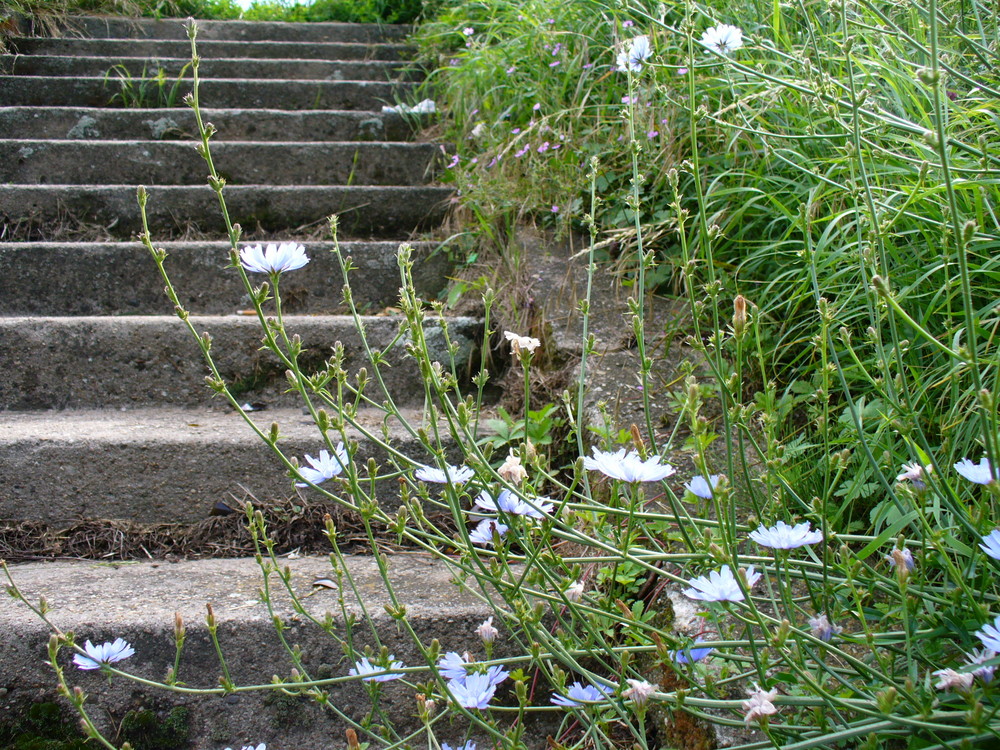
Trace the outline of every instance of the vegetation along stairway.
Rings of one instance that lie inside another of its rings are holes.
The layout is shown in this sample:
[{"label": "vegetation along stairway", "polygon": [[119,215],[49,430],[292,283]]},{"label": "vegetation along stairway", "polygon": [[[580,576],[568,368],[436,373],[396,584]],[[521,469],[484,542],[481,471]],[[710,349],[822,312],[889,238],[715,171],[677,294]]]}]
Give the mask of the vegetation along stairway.
[{"label": "vegetation along stairway", "polygon": [[[186,65],[191,51],[181,21],[80,20],[62,38],[12,38],[0,65],[0,341],[5,374],[0,387],[0,520],[66,526],[84,519],[122,519],[148,523],[201,522],[217,504],[247,490],[261,500],[288,498],[293,488],[281,465],[229,406],[205,387],[206,364],[166,297],[156,266],[136,236],[140,228],[136,186],[147,185],[153,242],[168,252],[166,265],[197,330],[210,331],[220,370],[265,429],[277,421],[287,455],[317,454],[321,446],[316,429],[286,393],[283,368],[261,348],[257,318],[239,313],[251,306],[232,268],[223,220],[197,151],[194,114],[180,100],[190,86]],[[326,216],[340,215],[342,247],[357,268],[352,285],[372,346],[386,349],[397,335],[398,320],[382,311],[395,303],[399,282],[395,248],[417,230],[433,229],[442,217],[451,191],[433,184],[437,146],[413,141],[414,120],[381,109],[407,98],[416,76],[405,61],[404,29],[364,25],[204,22],[199,25],[203,115],[218,129],[211,146],[232,218],[253,242],[301,240],[310,264],[285,276],[282,290],[289,333],[297,333],[317,366],[343,341],[349,369],[364,365],[363,350],[341,300],[342,275],[330,249]],[[212,598],[234,653],[255,654],[268,639],[271,618],[242,604],[259,586],[253,563],[215,560],[178,564],[159,590],[154,563],[107,570],[81,561],[53,574],[45,563],[15,566],[26,590],[51,596],[54,621],[94,638],[124,636],[136,644],[137,653],[171,638],[173,607],[192,624],[195,662],[203,655],[212,681],[207,635],[197,626],[206,598]],[[23,698],[37,698],[52,681],[41,661],[48,634],[23,608],[4,606],[0,615],[5,661],[0,680],[6,696],[0,718]],[[470,636],[483,615],[481,604],[465,606],[437,573],[402,562],[398,575],[415,577],[413,617],[427,615],[417,629],[460,626]],[[192,732],[206,731],[234,746],[276,722],[265,702],[215,699],[192,717]],[[423,386],[397,342],[386,374],[399,404],[419,416]],[[431,242],[415,242],[417,291],[433,297],[442,288],[450,268]],[[481,333],[481,320],[453,317],[449,332],[470,357]],[[399,430],[396,446],[417,460],[430,460]],[[306,738],[313,723],[288,728],[288,747]],[[345,711],[365,694],[357,685],[344,693]],[[379,459],[378,451],[362,442],[355,460]],[[251,679],[268,680],[280,658]],[[191,746],[215,746],[203,736]],[[372,563],[358,562],[361,577]]]}]

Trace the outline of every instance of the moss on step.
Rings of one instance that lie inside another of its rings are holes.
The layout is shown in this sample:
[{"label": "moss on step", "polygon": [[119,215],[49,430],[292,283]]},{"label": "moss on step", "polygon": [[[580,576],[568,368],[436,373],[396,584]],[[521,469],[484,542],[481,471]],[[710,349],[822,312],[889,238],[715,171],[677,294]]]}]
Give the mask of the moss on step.
[{"label": "moss on step", "polygon": [[90,746],[81,733],[76,723],[65,718],[59,705],[53,702],[30,704],[19,718],[10,723],[0,724],[0,746],[12,750],[85,750]]}]

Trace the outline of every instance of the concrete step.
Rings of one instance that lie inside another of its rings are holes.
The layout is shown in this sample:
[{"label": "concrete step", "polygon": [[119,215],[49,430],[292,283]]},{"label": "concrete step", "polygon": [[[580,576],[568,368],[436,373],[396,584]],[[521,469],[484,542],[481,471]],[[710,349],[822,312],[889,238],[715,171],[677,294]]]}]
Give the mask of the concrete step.
[{"label": "concrete step", "polygon": [[[173,310],[164,293],[162,279],[147,250],[138,242],[104,243],[0,243],[0,315],[61,315],[169,314]],[[230,314],[251,306],[233,269],[228,268],[228,242],[169,242],[156,244],[168,252],[167,269],[186,309],[195,314]],[[294,314],[330,314],[344,312],[341,271],[328,242],[305,242],[309,264],[284,278],[280,289],[285,311]],[[341,251],[351,257],[356,270],[351,273],[352,295],[361,312],[373,312],[398,303],[398,270],[396,264],[397,242],[342,242]],[[436,243],[414,243],[414,279],[417,291],[425,300],[438,297],[453,266],[445,252],[435,252]]]},{"label": "concrete step", "polygon": [[[6,376],[0,381],[0,410],[32,410],[78,408],[112,408],[160,405],[197,406],[212,402],[214,393],[204,384],[208,370],[187,328],[174,316],[145,316],[19,317],[0,318],[0,351],[4,351]],[[264,400],[274,405],[298,403],[298,397],[284,393],[288,388],[284,367],[271,352],[261,350],[262,333],[256,317],[234,315],[226,316],[192,316],[192,324],[198,332],[209,331],[213,340],[212,354],[220,374],[242,400]],[[345,350],[344,368],[352,374],[368,362],[350,316],[285,316],[287,332],[301,337],[304,349],[299,365],[307,372],[320,372],[337,342],[342,342]],[[383,379],[399,404],[423,404],[423,384],[414,363],[405,352],[402,338],[397,340],[399,322],[391,317],[364,316],[368,344],[376,350],[387,350]],[[482,327],[481,321],[466,316],[448,320],[451,340],[459,346],[457,360],[466,370],[475,354]],[[428,321],[426,331],[432,350],[445,361],[445,341],[438,321]],[[379,403],[384,398],[372,388],[372,395]]]},{"label": "concrete step", "polygon": [[[267,232],[283,232],[323,222],[330,214],[339,214],[343,238],[400,237],[418,229],[433,227],[441,221],[452,190],[443,187],[283,186],[252,185],[227,187],[224,192],[232,221]],[[29,240],[48,236],[43,229],[61,223],[92,225],[116,238],[129,239],[142,230],[134,185],[23,186],[13,185],[0,189],[0,240]],[[224,227],[215,194],[206,186],[150,186],[147,213],[155,241],[174,239],[195,231],[224,237]]]},{"label": "concrete step", "polygon": [[[262,576],[253,559],[115,564],[88,562],[31,563],[11,566],[12,575],[29,602],[46,597],[53,625],[96,643],[123,637],[137,653],[116,666],[154,680],[162,680],[166,665],[174,663],[174,612],[180,614],[188,632],[179,677],[193,687],[217,687],[220,669],[205,623],[206,602],[213,604],[221,646],[234,680],[243,685],[269,683],[273,674],[288,678],[292,664],[273,631],[271,615],[259,600]],[[142,705],[166,711],[179,704],[190,710],[190,730],[184,748],[218,748],[265,742],[269,748],[332,748],[345,746],[345,724],[306,699],[280,696],[264,691],[194,698],[142,688],[118,677],[111,682],[99,672],[82,672],[72,665],[72,654],[66,649],[58,656],[71,685],[79,685],[87,692],[89,713],[114,737],[112,722],[120,722],[126,711]],[[445,651],[484,653],[474,630],[493,610],[453,584],[445,566],[420,553],[394,553],[389,574],[400,601],[407,607],[407,621],[426,646],[436,637]],[[0,609],[0,684],[8,690],[0,707],[0,722],[22,718],[26,702],[55,695],[52,669],[45,664],[49,630],[25,605],[9,600]],[[407,665],[420,665],[419,651],[384,609],[390,602],[374,558],[353,556],[344,561],[364,598],[364,612],[346,591],[347,613],[360,620],[352,629],[355,649],[373,646],[372,630],[395,657]],[[345,677],[352,665],[337,642],[296,614],[280,583],[273,579],[276,613],[284,623],[286,640],[301,647],[307,672],[314,677]],[[321,621],[329,611],[341,638],[347,631],[334,589],[312,589],[312,580],[334,577],[329,560],[320,556],[286,560],[292,575],[291,584],[308,612]],[[381,706],[398,730],[417,730],[413,688],[400,682],[383,683]],[[332,703],[354,720],[360,720],[372,706],[364,684],[355,681],[328,686]],[[457,720],[454,725],[437,724],[438,737],[456,746],[464,736],[465,724]],[[542,747],[552,728],[530,723],[526,738],[530,747]],[[427,675],[415,674],[405,682],[426,682]],[[497,642],[503,654],[504,639]],[[360,741],[369,739],[359,730]]]},{"label": "concrete step", "polygon": [[[406,186],[426,184],[433,174],[433,165],[442,152],[432,143],[260,143],[252,142],[220,142],[212,146],[213,160],[220,175],[232,185],[382,185]],[[162,185],[205,185],[207,166],[192,142],[160,141],[0,140],[0,183],[69,185],[142,183]]]},{"label": "concrete step", "polygon": [[[149,524],[196,523],[208,518],[216,501],[232,505],[248,491],[260,502],[271,504],[295,496],[297,490],[280,461],[234,410],[222,407],[193,409],[159,407],[128,410],[4,413],[0,429],[0,520],[14,522],[33,519],[62,529],[81,519],[120,519]],[[272,408],[250,414],[265,434],[273,422],[279,423],[282,450],[306,466],[303,455],[317,456],[324,445],[318,429],[301,408]],[[432,460],[423,446],[394,420],[389,422],[391,446],[413,460],[425,463]],[[367,459],[374,458],[384,472],[392,469],[385,451],[352,428],[348,436],[360,445],[353,460],[365,477]],[[399,504],[399,481],[395,478],[379,481],[377,493],[381,505],[392,512]],[[360,421],[370,433],[380,435],[383,412],[372,409],[361,412]],[[425,426],[419,409],[405,409],[406,420],[412,425]],[[301,489],[302,496],[315,504],[323,501],[321,494],[310,489]],[[339,481],[328,481],[323,487],[334,493],[343,489]]]},{"label": "concrete step", "polygon": [[[406,62],[376,61],[350,61],[229,58],[231,59],[203,59],[198,70],[203,79],[220,78],[349,80],[386,81],[396,79],[414,80],[419,78],[417,69]],[[94,57],[40,55],[0,55],[0,71],[8,74],[26,76],[110,76],[113,81],[125,71],[134,78],[152,77],[160,71],[174,79],[181,74],[189,63],[190,58]]]},{"label": "concrete step", "polygon": [[[398,114],[335,110],[310,110],[302,111],[204,108],[202,112],[205,121],[213,123],[218,130],[213,141],[345,141],[404,141],[412,136],[420,118],[404,117]],[[92,107],[0,107],[0,133],[29,135],[40,139],[146,139],[159,140],[196,139],[197,131],[194,116],[189,108],[115,109]]]},{"label": "concrete step", "polygon": [[[327,43],[268,41],[251,42],[202,40],[198,42],[198,51],[202,60],[228,58],[269,59],[279,58],[329,60],[405,60],[412,56],[413,47],[403,44]],[[190,58],[191,51],[190,42],[184,41],[141,39],[106,39],[27,37],[13,37],[7,40],[8,46],[18,53],[25,55],[54,55],[118,57],[122,56]]]},{"label": "concrete step", "polygon": [[[302,23],[225,20],[216,21],[198,20],[198,40],[231,41],[293,41],[314,43],[335,42],[346,42],[370,44],[391,40],[405,39],[412,31],[412,26],[396,24],[318,22]],[[185,19],[158,19],[87,16],[67,19],[63,35],[68,36],[81,36],[95,38],[117,38],[189,40]]]},{"label": "concrete step", "polygon": [[[205,80],[200,87],[201,104],[222,108],[255,108],[301,110],[315,109],[380,110],[383,105],[406,99],[412,90],[412,84],[370,81],[271,80],[234,78]],[[25,77],[0,75],[0,103],[16,106],[82,106],[89,107],[116,106],[111,99],[123,89],[114,79],[101,76],[78,77],[40,76]],[[152,84],[139,104],[145,107],[162,105],[181,106],[183,97],[192,89],[189,79],[180,85],[172,103],[170,97],[172,82],[168,80],[162,88]],[[117,106],[128,105],[118,101]]]}]

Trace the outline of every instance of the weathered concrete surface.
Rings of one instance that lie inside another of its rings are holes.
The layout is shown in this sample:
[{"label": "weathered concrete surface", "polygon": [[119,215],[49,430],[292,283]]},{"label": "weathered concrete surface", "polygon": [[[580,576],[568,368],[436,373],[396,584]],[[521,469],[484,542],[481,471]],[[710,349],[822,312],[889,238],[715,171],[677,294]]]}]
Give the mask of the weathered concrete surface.
[{"label": "weathered concrete surface", "polygon": [[[12,565],[12,576],[30,601],[44,595],[52,608],[49,616],[56,628],[73,631],[78,639],[101,642],[121,636],[132,644],[137,654],[117,666],[142,677],[159,681],[174,660],[174,612],[181,614],[188,632],[179,677],[192,687],[216,688],[221,671],[205,626],[205,603],[212,604],[219,627],[219,640],[234,682],[241,685],[270,683],[273,674],[288,679],[292,664],[274,633],[270,615],[258,596],[263,577],[252,559],[164,563],[106,564],[84,562]],[[266,742],[269,748],[343,748],[347,722],[322,711],[306,698],[277,699],[270,691],[199,697],[158,691],[115,678],[111,684],[99,673],[78,671],[71,663],[71,653],[66,649],[58,656],[70,683],[86,690],[91,713],[106,731],[129,710],[144,706],[162,711],[179,704],[191,710],[191,748],[239,747],[244,743]],[[400,602],[407,606],[407,621],[425,647],[436,637],[444,650],[483,652],[474,630],[492,611],[452,583],[444,565],[421,554],[391,555],[389,575]],[[49,629],[23,605],[9,600],[0,609],[0,685],[7,690],[0,703],[0,721],[12,719],[26,702],[55,695],[52,671],[45,663]],[[321,619],[332,612],[335,637],[328,636],[293,610],[286,593],[275,594],[276,614],[285,625],[285,639],[302,649],[303,664],[310,677],[325,679],[345,677],[352,665],[338,642],[348,634],[334,590],[320,589],[301,601],[310,614]],[[345,561],[363,597],[369,620],[346,591],[347,611],[360,619],[352,630],[355,649],[378,648],[371,631],[405,665],[418,665],[420,654],[410,638],[383,610],[390,601],[372,557],[350,557]],[[414,689],[401,681],[384,684],[382,704],[398,729],[416,729]],[[360,683],[353,681],[325,685],[333,705],[356,722],[370,709],[370,698]],[[292,573],[291,586],[299,597],[312,593],[312,580],[335,577],[326,558],[285,559]],[[452,728],[440,723],[441,739],[459,741],[465,725],[458,721]],[[529,733],[530,747],[545,747],[544,729]],[[410,684],[428,679],[426,671],[407,678]],[[272,576],[274,589],[282,588]]]},{"label": "weathered concrete surface", "polygon": [[[432,143],[292,143],[223,142],[212,145],[212,158],[219,173],[231,185],[366,185],[405,186],[426,184],[433,176],[433,165],[441,153]],[[206,183],[207,165],[191,141],[101,141],[0,139],[0,182],[24,184],[127,184],[133,182],[160,185],[197,185]]]},{"label": "weathered concrete surface", "polygon": [[[406,99],[413,85],[405,82],[251,79],[215,79],[202,80],[199,90],[200,102],[213,107],[228,108],[258,108],[300,110],[313,109],[377,110],[383,105]],[[112,77],[96,76],[31,76],[27,83],[24,77],[0,75],[0,101],[6,105],[25,106],[107,106],[122,87]],[[178,87],[174,106],[178,106],[193,87],[187,80]],[[150,92],[155,104],[158,94],[155,88]],[[173,87],[169,83],[163,92],[164,98]]]},{"label": "weathered concrete surface", "polygon": [[[187,328],[176,317],[164,316],[72,317],[0,317],[0,351],[5,352],[7,374],[0,382],[0,409],[12,410],[138,406],[142,404],[201,405],[211,396],[203,381],[208,371]],[[260,351],[262,335],[256,316],[192,316],[191,323],[199,333],[206,331],[212,335],[212,355],[219,373],[241,398],[298,403],[298,397],[281,395],[288,388],[284,367],[270,351]],[[285,316],[287,334],[300,336],[304,351],[298,359],[303,370],[313,372],[321,370],[337,342],[343,342],[345,353],[344,367],[351,375],[368,363],[352,320],[347,316]],[[387,364],[382,373],[387,386],[400,404],[423,403],[423,388],[415,363],[404,351],[403,338],[397,339],[399,320],[387,317],[365,316],[363,322],[369,347],[385,351]],[[451,340],[459,345],[459,364],[471,360],[481,322],[473,318],[451,318],[448,322]],[[424,329],[430,345],[444,358],[444,337],[438,323],[429,320]],[[384,398],[370,385],[372,395],[379,403]]]},{"label": "weathered concrete surface", "polygon": [[[213,123],[217,129],[212,144],[222,141],[402,141],[411,138],[420,119],[392,113],[334,110],[256,110],[207,108],[202,110],[204,121]],[[114,109],[91,107],[0,107],[0,133],[29,135],[34,138],[84,140],[112,139],[193,140],[198,136],[193,112],[188,108]]]},{"label": "weathered concrete surface", "polygon": [[[197,20],[197,40],[256,41],[292,41],[308,43],[347,42],[369,44],[405,38],[412,30],[411,26],[402,24],[348,23],[327,22],[311,23],[271,22],[230,20],[222,21]],[[66,36],[82,35],[93,38],[138,38],[188,40],[187,19],[159,19],[86,16],[66,19],[64,32]]]},{"label": "weathered concrete surface", "polygon": [[[228,59],[209,59],[201,61],[199,72],[201,79],[219,78],[290,79],[349,80],[414,80],[419,78],[417,69],[408,63],[385,61],[289,60],[253,60],[232,58]],[[191,78],[190,70],[184,70],[191,58],[96,57],[36,55],[0,55],[0,71],[9,74],[28,76],[102,76],[109,74],[114,81],[123,67],[133,78],[152,77],[160,70],[175,79],[183,72],[186,77]]]},{"label": "weathered concrete surface", "polygon": [[[342,237],[398,237],[441,222],[452,190],[444,187],[290,186],[251,185],[247,186],[227,186],[224,193],[232,221],[273,233],[314,224],[332,214],[339,214]],[[0,190],[0,224],[57,224],[67,220],[99,225],[115,237],[130,239],[143,229],[135,197],[137,180],[133,185],[7,186]],[[148,216],[151,232],[174,238],[191,230],[224,235],[224,226],[214,192],[206,186],[156,186],[149,189]],[[7,228],[7,237],[15,231]]]},{"label": "weathered concrete surface", "polygon": [[[70,315],[171,314],[172,307],[163,290],[163,280],[143,244],[136,242],[106,243],[0,243],[0,315]],[[230,314],[252,306],[234,269],[228,268],[229,246],[227,242],[168,242],[155,244],[168,252],[166,266],[184,307],[195,314]],[[285,312],[296,314],[333,314],[347,311],[342,299],[343,277],[329,242],[304,242],[310,264],[283,277],[280,289]],[[400,243],[392,242],[342,242],[340,251],[351,258],[355,269],[350,276],[354,302],[364,313],[398,305],[399,272],[395,258]],[[426,299],[436,299],[454,265],[444,252],[435,252],[435,243],[413,243],[415,288]]]},{"label": "weathered concrete surface", "polygon": [[[206,518],[217,500],[232,503],[232,495],[242,499],[246,490],[260,502],[282,500],[300,492],[312,502],[322,502],[321,494],[308,488],[296,490],[282,463],[235,411],[217,402],[213,409],[141,408],[122,411],[6,412],[0,421],[0,519],[7,521],[36,520],[63,527],[81,519],[120,519],[148,523],[193,523]],[[323,446],[320,433],[309,416],[297,408],[272,408],[249,413],[264,433],[277,422],[282,438],[278,443],[286,456],[296,456],[303,466],[305,453],[316,457]],[[389,440],[395,449],[415,462],[430,463],[430,456],[417,438],[391,419]],[[385,450],[352,427],[348,436],[360,445],[352,461],[365,477],[367,460],[374,457],[383,472],[390,468]],[[399,505],[399,482],[394,478],[378,481],[377,494],[381,507],[391,511]],[[381,438],[382,412],[371,409],[360,412],[359,421],[368,433]],[[426,425],[419,408],[404,410],[406,421],[417,428]],[[346,488],[339,480],[330,480],[323,488],[336,495]]]},{"label": "weathered concrete surface", "polygon": [[[213,59],[237,57],[336,60],[401,60],[410,57],[414,48],[403,44],[332,43],[214,41],[198,41],[198,53],[204,59]],[[182,41],[135,39],[110,39],[14,37],[7,41],[18,54],[33,54],[100,56],[129,56],[190,58],[190,42]]]}]

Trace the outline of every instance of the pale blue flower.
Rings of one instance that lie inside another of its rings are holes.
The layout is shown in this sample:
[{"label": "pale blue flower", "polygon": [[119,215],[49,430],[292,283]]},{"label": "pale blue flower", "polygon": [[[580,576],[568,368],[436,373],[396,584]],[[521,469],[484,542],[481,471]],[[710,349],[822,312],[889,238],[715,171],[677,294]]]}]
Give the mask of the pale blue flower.
[{"label": "pale blue flower", "polygon": [[476,743],[470,740],[463,744],[457,746],[453,748],[447,742],[442,742],[441,745],[442,750],[476,750]]},{"label": "pale blue flower", "polygon": [[911,550],[905,547],[901,549],[895,547],[892,552],[885,556],[891,567],[896,568],[902,567],[907,573],[915,570],[915,563]]},{"label": "pale blue flower", "polygon": [[639,73],[642,69],[642,64],[650,58],[651,52],[649,37],[645,35],[641,35],[632,39],[627,49],[623,49],[617,56],[617,69],[622,72],[630,71],[634,73]]},{"label": "pale blue flower", "polygon": [[466,666],[468,663],[459,653],[451,651],[446,653],[438,659],[438,670],[444,679],[463,679],[466,675]]},{"label": "pale blue flower", "polygon": [[982,537],[982,543],[978,546],[990,557],[1000,561],[1000,530],[995,529],[989,534]]},{"label": "pale blue flower", "polygon": [[967,655],[967,664],[971,666],[976,666],[977,668],[972,670],[972,674],[986,684],[991,683],[994,678],[996,665],[988,664],[984,664],[997,658],[997,652],[989,649],[976,649]]},{"label": "pale blue flower", "polygon": [[469,533],[470,540],[475,544],[480,544],[490,546],[494,545],[494,533],[502,538],[508,532],[508,526],[494,519],[484,519],[478,524],[474,530]]},{"label": "pale blue flower", "polygon": [[727,55],[743,46],[742,30],[734,25],[720,24],[706,30],[703,34],[701,40],[702,44],[718,54]]},{"label": "pale blue flower", "polygon": [[[704,659],[715,650],[714,647],[689,647],[691,648],[681,649],[671,652],[671,657],[675,663],[682,664],[688,664],[695,663]],[[702,641],[696,640],[693,646],[697,646]]]},{"label": "pale blue flower", "polygon": [[652,456],[643,461],[637,451],[626,452],[624,447],[613,453],[601,451],[593,447],[593,457],[584,457],[584,467],[588,470],[597,470],[611,478],[629,482],[644,482],[659,481],[675,473],[674,468],[668,464],[660,463],[660,456]]},{"label": "pale blue flower", "polygon": [[355,666],[349,670],[349,675],[354,676],[360,676],[363,681],[374,682],[385,682],[403,678],[405,675],[401,673],[388,672],[387,670],[400,669],[406,668],[401,661],[395,661],[393,656],[388,656],[388,665],[384,666],[372,664],[366,656],[355,663]]},{"label": "pale blue flower", "polygon": [[925,477],[934,470],[932,465],[923,466],[916,462],[901,464],[901,473],[896,476],[896,481],[910,481],[916,489],[921,490],[926,487]]},{"label": "pale blue flower", "polygon": [[997,616],[992,624],[987,623],[978,631],[975,634],[979,639],[984,647],[995,652],[1000,652],[1000,616]]},{"label": "pale blue flower", "polygon": [[308,483],[319,484],[328,479],[338,476],[346,466],[349,460],[348,454],[342,441],[337,447],[333,456],[326,449],[321,450],[318,459],[306,454],[305,459],[312,467],[298,467],[298,473],[306,482],[296,482],[296,487],[307,487]]},{"label": "pale blue flower", "polygon": [[806,522],[792,526],[788,525],[783,521],[779,521],[775,526],[768,528],[762,525],[756,530],[750,533],[749,537],[760,545],[765,547],[777,549],[792,549],[821,542],[823,539],[821,530],[811,530],[810,524]]},{"label": "pale blue flower", "polygon": [[695,475],[688,483],[683,486],[694,495],[703,499],[711,499],[718,482],[720,475],[710,475],[707,479],[702,475]]},{"label": "pale blue flower", "polygon": [[551,702],[556,705],[566,707],[579,707],[583,705],[579,701],[587,701],[594,702],[603,700],[611,693],[611,688],[601,685],[595,685],[593,684],[585,686],[577,680],[568,689],[566,697],[557,693],[552,695]]},{"label": "pale blue flower", "polygon": [[240,260],[243,267],[248,271],[262,273],[280,273],[301,268],[309,262],[303,245],[292,242],[284,242],[277,245],[272,243],[267,245],[266,250],[260,245],[246,246],[240,251]]},{"label": "pale blue flower", "polygon": [[447,464],[444,470],[435,467],[421,466],[415,471],[414,476],[419,480],[430,483],[462,485],[472,479],[474,475],[473,469],[466,467],[458,467]]},{"label": "pale blue flower", "polygon": [[[684,595],[696,600],[709,601],[729,601],[736,602],[745,600],[744,595],[735,576],[728,565],[724,565],[720,571],[711,571],[708,577],[703,576],[692,579],[689,583],[692,587],[683,591]],[[747,589],[751,589],[760,578],[762,574],[754,572],[754,566],[750,565],[744,571]]]},{"label": "pale blue flower", "polygon": [[466,708],[483,709],[487,708],[496,691],[496,686],[487,674],[469,674],[462,680],[452,680],[447,683],[448,690],[459,705]]},{"label": "pale blue flower", "polygon": [[[266,743],[261,743],[255,746],[253,745],[245,745],[241,747],[241,750],[266,750]],[[230,750],[232,749],[227,747],[225,750]]]},{"label": "pale blue flower", "polygon": [[134,655],[135,651],[128,642],[121,638],[117,638],[114,642],[108,642],[98,645],[92,644],[90,640],[86,641],[83,649],[87,655],[79,654],[74,655],[73,662],[82,670],[93,670],[125,659]]},{"label": "pale blue flower", "polygon": [[545,518],[553,509],[553,503],[547,498],[539,497],[531,498],[530,502],[505,488],[495,500],[488,492],[481,493],[475,501],[476,506],[488,511],[495,512],[501,511],[508,514],[527,516],[539,519]]},{"label": "pale blue flower", "polygon": [[987,485],[993,482],[997,481],[997,472],[993,470],[988,457],[983,457],[978,465],[973,463],[970,459],[964,458],[959,462],[954,465],[955,470],[966,479],[976,484]]}]

